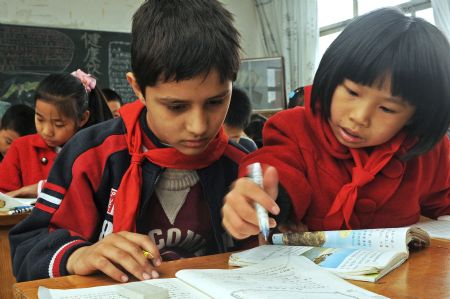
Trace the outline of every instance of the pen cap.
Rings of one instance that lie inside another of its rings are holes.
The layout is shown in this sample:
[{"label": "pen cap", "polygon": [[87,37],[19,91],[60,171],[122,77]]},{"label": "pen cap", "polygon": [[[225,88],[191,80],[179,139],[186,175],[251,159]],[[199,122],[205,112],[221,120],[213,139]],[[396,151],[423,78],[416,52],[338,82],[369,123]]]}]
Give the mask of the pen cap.
[{"label": "pen cap", "polygon": [[262,187],[263,187],[263,179],[262,168],[260,163],[254,163],[249,165],[248,164],[247,170],[248,168],[249,176],[250,177],[251,177],[255,183]]}]

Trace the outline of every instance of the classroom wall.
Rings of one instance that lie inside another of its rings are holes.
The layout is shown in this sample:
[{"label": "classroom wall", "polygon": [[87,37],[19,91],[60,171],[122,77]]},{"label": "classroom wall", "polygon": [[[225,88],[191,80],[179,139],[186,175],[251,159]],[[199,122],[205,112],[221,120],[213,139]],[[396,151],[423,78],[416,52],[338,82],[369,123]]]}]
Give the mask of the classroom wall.
[{"label": "classroom wall", "polygon": [[[25,25],[79,29],[87,29],[104,31],[125,32],[130,32],[132,14],[144,0],[16,0],[12,1],[6,0],[0,0],[0,22],[7,24]],[[236,25],[242,36],[242,45],[244,52],[244,57],[261,57],[262,53],[262,41],[260,31],[257,26],[256,12],[254,8],[253,0],[220,0],[235,16]]]},{"label": "classroom wall", "polygon": [[244,58],[255,58],[263,56],[263,44],[262,35],[257,17],[255,6],[253,0],[220,0],[235,16],[236,26],[241,34],[241,44],[244,52],[243,55]]}]

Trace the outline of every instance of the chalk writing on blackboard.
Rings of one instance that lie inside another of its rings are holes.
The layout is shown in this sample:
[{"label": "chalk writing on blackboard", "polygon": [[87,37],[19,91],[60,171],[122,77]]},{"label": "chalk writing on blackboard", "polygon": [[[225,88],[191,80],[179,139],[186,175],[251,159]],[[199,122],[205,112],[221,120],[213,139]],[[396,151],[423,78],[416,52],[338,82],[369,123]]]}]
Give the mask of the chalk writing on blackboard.
[{"label": "chalk writing on blackboard", "polygon": [[27,71],[62,72],[72,62],[75,46],[73,42],[67,35],[56,30],[50,29],[27,27],[15,27],[10,26],[6,27],[0,27],[0,72]]},{"label": "chalk writing on blackboard", "polygon": [[131,71],[131,52],[130,54],[131,42],[113,41],[109,42],[109,50],[108,48],[109,57],[108,62],[109,60],[108,70],[110,87],[122,96],[122,98],[129,99],[134,99],[135,97],[126,80],[126,73]]},{"label": "chalk writing on blackboard", "polygon": [[102,74],[100,70],[101,63],[100,56],[101,47],[99,41],[101,35],[97,33],[89,33],[85,32],[80,38],[84,41],[84,45],[86,50],[86,54],[83,61],[84,62],[87,70],[90,74],[94,76],[98,76]]},{"label": "chalk writing on blackboard", "polygon": [[126,73],[131,71],[130,53],[131,43],[131,34],[125,33],[72,29],[37,27],[14,25],[0,24],[0,104],[10,105],[18,103],[24,103],[33,106],[33,96],[34,88],[40,80],[50,73],[65,72],[71,72],[79,68],[91,74],[97,78],[97,83],[101,88],[110,87],[120,94],[125,102],[133,101],[135,97],[126,79]]}]

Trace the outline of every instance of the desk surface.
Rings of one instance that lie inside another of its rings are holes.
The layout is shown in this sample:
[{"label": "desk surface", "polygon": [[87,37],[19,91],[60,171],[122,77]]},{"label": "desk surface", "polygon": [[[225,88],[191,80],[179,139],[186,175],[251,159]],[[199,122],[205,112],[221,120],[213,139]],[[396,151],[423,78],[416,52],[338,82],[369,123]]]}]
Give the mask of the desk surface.
[{"label": "desk surface", "polygon": [[0,263],[0,298],[11,298],[13,295],[12,290],[12,286],[16,281],[12,273],[12,267],[11,262],[10,249],[8,237],[8,233],[12,226],[18,223],[29,215],[28,214],[24,214],[8,215],[7,212],[0,212],[0,259],[3,263]]},{"label": "desk surface", "polygon": [[[427,249],[411,253],[409,258],[403,265],[375,283],[355,281],[349,281],[356,285],[382,295],[393,298],[406,298],[410,299],[415,298],[450,298],[450,241],[432,240],[431,246]],[[87,276],[81,276],[73,275],[52,279],[47,279],[18,283],[13,286],[13,290],[15,298],[37,298],[37,290],[39,286],[44,286],[50,288],[59,289],[78,288],[105,285],[115,283],[113,280],[103,275]],[[227,264],[229,253],[221,254],[197,258],[187,259],[163,263],[158,269],[161,277],[164,278],[174,277],[175,272],[181,269],[186,268],[194,269],[209,268],[225,269],[230,268]]]}]

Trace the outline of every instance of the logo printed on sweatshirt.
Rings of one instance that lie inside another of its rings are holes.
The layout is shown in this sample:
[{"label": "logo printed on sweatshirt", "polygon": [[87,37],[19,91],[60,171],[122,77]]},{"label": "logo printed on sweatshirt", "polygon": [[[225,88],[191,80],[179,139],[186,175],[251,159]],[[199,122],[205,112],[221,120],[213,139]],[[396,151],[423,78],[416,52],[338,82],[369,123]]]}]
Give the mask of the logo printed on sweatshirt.
[{"label": "logo printed on sweatshirt", "polygon": [[108,206],[107,213],[112,216],[114,215],[114,202],[116,197],[117,191],[116,189],[112,188],[111,189],[110,196]]}]

